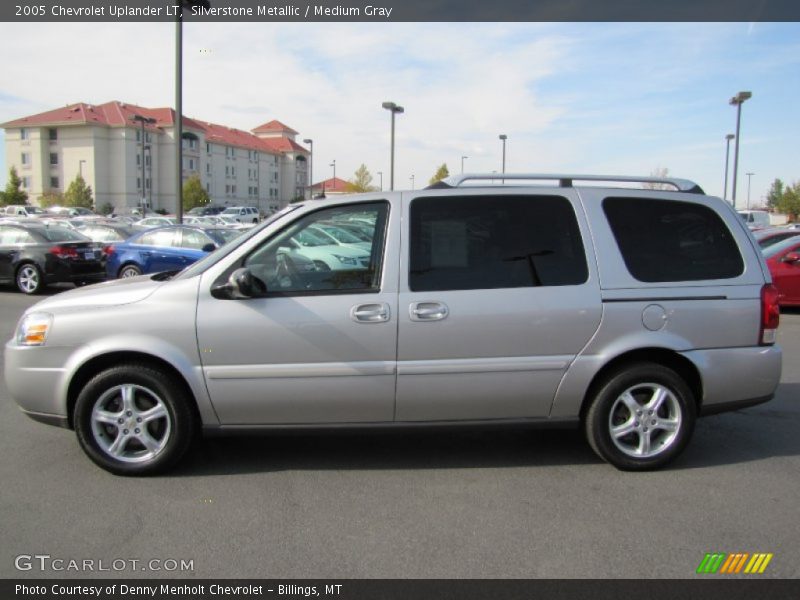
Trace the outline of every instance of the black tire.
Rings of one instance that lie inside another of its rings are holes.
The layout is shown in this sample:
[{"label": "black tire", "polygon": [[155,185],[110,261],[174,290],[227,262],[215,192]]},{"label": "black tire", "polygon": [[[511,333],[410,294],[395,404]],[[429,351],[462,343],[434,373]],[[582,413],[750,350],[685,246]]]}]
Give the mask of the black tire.
[{"label": "black tire", "polygon": [[118,278],[126,278],[131,277],[138,276],[142,274],[142,270],[138,266],[134,264],[126,264],[119,270],[118,274]]},{"label": "black tire", "polygon": [[[171,374],[153,366],[141,363],[128,363],[105,370],[91,379],[78,396],[73,419],[79,444],[92,461],[104,469],[118,475],[149,475],[164,471],[176,464],[189,449],[198,427],[197,418],[183,387]],[[127,391],[129,403],[126,407],[123,400]],[[96,418],[95,408],[102,410]]]},{"label": "black tire", "polygon": [[673,370],[658,364],[645,362],[628,365],[609,374],[596,388],[584,420],[584,428],[590,446],[600,457],[620,470],[640,471],[660,468],[675,459],[690,441],[696,421],[696,401],[687,383]]},{"label": "black tire", "polygon": [[24,263],[17,268],[15,278],[15,282],[18,290],[27,295],[32,295],[40,293],[45,288],[44,278],[41,270],[35,263]]}]

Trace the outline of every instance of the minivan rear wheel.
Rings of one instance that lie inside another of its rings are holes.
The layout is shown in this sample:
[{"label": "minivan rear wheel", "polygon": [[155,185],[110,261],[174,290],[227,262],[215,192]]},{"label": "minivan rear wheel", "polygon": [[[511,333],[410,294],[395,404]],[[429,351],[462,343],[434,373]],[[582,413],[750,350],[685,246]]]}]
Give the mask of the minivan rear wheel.
[{"label": "minivan rear wheel", "polygon": [[196,426],[196,420],[183,387],[168,372],[150,365],[130,363],[108,369],[93,377],[79,395],[75,405],[74,422],[79,443],[87,455],[102,468],[119,475],[147,475],[162,471],[172,466],[183,456],[190,446]]},{"label": "minivan rear wheel", "polygon": [[688,385],[675,371],[656,363],[637,363],[616,371],[603,380],[597,387],[585,416],[584,427],[589,444],[600,457],[620,470],[649,470],[664,466],[681,453],[688,443],[693,432],[696,418],[696,407],[694,395]]}]

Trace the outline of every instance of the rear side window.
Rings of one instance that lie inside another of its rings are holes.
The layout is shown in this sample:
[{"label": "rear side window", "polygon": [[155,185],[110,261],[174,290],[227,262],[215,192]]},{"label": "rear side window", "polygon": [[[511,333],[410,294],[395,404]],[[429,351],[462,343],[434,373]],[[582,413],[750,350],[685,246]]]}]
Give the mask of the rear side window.
[{"label": "rear side window", "polygon": [[583,283],[589,278],[585,254],[574,210],[567,198],[556,196],[486,196],[419,198],[412,202],[410,210],[410,261],[409,286],[412,291],[433,291],[575,285]]},{"label": "rear side window", "polygon": [[715,212],[706,206],[687,202],[634,198],[608,197],[603,202],[603,208],[625,263],[632,276],[642,282],[676,282],[735,278],[742,274],[744,267],[742,257],[729,229]]}]

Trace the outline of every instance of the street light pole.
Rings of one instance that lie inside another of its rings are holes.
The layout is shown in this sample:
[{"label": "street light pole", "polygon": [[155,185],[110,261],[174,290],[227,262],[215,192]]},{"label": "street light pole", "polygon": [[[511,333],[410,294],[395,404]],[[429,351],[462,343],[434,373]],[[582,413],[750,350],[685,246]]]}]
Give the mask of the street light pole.
[{"label": "street light pole", "polygon": [[380,191],[383,191],[383,172],[377,172],[380,178]]},{"label": "street light pole", "polygon": [[390,190],[394,190],[394,166],[395,144],[395,115],[404,113],[404,108],[393,102],[382,102],[382,108],[389,110],[391,113],[391,129],[390,152]]},{"label": "street light pole", "polygon": [[741,91],[728,102],[737,107],[737,117],[735,139],[734,164],[732,190],[732,202],[734,209],[736,206],[737,177],[738,175],[738,164],[740,140],[741,107],[744,102],[752,97],[752,93],[748,91]]},{"label": "street light pole", "polygon": [[505,174],[506,170],[506,146],[507,134],[499,134],[499,138],[502,142],[502,173]]},{"label": "street light pole", "polygon": [[751,172],[747,172],[746,174],[748,178],[747,202],[747,208],[749,211],[750,207],[750,200],[751,182],[751,178],[755,173]]},{"label": "street light pole", "polygon": [[333,169],[333,186],[335,189],[336,183],[335,181],[336,177],[336,161],[334,158],[332,162],[330,165]]},{"label": "street light pole", "polygon": [[313,196],[313,139],[304,139],[303,142],[309,145],[309,171],[308,175],[309,185],[309,198],[311,199]]},{"label": "street light pole", "polygon": [[728,134],[725,136],[726,140],[726,152],[725,169],[724,190],[723,199],[727,200],[728,173],[730,141],[735,138],[734,134]]},{"label": "street light pole", "polygon": [[470,158],[467,156],[461,156],[461,174],[465,173],[464,172],[464,160]]},{"label": "street light pole", "polygon": [[413,173],[410,177],[411,182],[411,186],[412,192],[415,188],[415,176]]}]

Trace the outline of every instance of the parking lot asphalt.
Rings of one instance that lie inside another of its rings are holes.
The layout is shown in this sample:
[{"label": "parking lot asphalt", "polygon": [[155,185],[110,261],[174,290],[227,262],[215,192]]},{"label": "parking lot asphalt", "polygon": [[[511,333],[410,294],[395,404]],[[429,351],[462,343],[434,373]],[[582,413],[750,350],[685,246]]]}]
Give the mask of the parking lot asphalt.
[{"label": "parking lot asphalt", "polygon": [[[800,529],[797,506],[800,495],[800,311],[784,311],[778,339],[784,350],[783,378],[775,399],[768,404],[699,420],[690,448],[668,469],[650,473],[622,473],[596,459],[578,431],[536,430],[271,436],[204,440],[174,473],[156,478],[119,478],[100,470],[83,455],[72,432],[35,423],[19,413],[0,378],[0,577],[41,577],[338,578],[678,578],[693,577],[706,552],[769,552],[775,554],[763,577],[800,577]],[[15,557],[38,554],[65,560],[128,561],[122,571],[16,570]],[[0,287],[0,340],[9,340],[21,311],[37,300]],[[129,560],[193,561],[192,571],[143,571]]]}]

